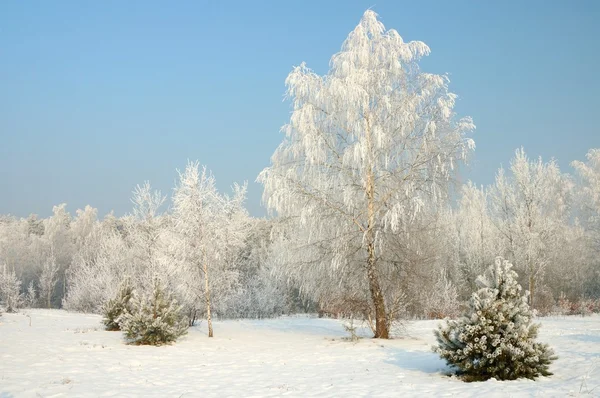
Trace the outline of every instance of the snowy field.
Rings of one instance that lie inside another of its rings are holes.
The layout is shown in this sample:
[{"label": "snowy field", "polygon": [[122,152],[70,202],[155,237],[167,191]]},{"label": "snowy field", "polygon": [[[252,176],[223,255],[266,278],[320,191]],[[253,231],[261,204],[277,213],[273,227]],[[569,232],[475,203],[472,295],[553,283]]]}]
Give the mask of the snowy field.
[{"label": "snowy field", "polygon": [[0,397],[103,397],[107,396],[156,397],[242,396],[253,397],[284,396],[484,396],[488,397],[521,396],[600,396],[600,316],[543,318],[540,340],[551,344],[560,358],[552,364],[553,377],[530,381],[466,383],[444,375],[445,365],[430,348],[434,341],[432,330],[438,321],[417,321],[408,325],[405,338],[386,341],[367,339],[354,343],[344,340],[347,334],[337,320],[302,317],[288,317],[271,320],[215,322],[215,339],[206,338],[205,323],[193,328],[176,345],[157,347],[124,345],[121,332],[103,332],[99,316],[71,313],[59,310],[32,310],[17,314],[4,314],[0,319]]}]

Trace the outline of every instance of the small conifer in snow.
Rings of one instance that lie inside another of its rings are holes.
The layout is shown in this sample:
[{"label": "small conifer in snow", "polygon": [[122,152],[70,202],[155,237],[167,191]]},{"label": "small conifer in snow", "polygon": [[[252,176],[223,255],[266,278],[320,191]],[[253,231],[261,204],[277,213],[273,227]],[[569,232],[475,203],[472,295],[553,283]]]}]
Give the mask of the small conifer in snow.
[{"label": "small conifer in snow", "polygon": [[172,296],[163,287],[158,279],[155,279],[153,290],[150,295],[138,294],[134,291],[133,296],[130,302],[132,311],[123,313],[119,320],[120,325],[127,338],[132,344],[149,345],[160,345],[176,341],[181,336],[187,332],[188,322],[186,316],[182,314],[182,308]]},{"label": "small conifer in snow", "polygon": [[133,288],[129,278],[126,278],[121,284],[117,293],[116,296],[106,302],[102,307],[103,321],[102,321],[106,328],[106,330],[113,331],[121,330],[120,321],[124,314],[131,312],[130,306],[130,302],[133,292]]},{"label": "small conifer in snow", "polygon": [[521,287],[516,280],[517,274],[511,269],[512,264],[498,256],[495,262],[476,282],[480,289],[472,295],[467,312],[458,320],[448,320],[446,325],[441,325],[435,332],[438,343],[434,350],[451,365],[457,369],[465,381],[479,381],[494,378],[501,380],[512,380],[520,378],[534,379],[539,376],[550,376],[549,365],[556,357],[548,345],[535,342],[540,324],[531,323],[533,313],[527,303],[527,295],[521,295]]}]

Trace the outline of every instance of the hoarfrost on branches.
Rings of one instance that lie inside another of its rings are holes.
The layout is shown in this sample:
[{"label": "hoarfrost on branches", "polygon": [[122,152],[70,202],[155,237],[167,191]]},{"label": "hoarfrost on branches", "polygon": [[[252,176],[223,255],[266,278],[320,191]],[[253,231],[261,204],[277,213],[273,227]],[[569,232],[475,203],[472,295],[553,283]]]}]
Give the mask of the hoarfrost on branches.
[{"label": "hoarfrost on branches", "polygon": [[[287,95],[293,106],[290,122],[282,128],[285,138],[272,157],[272,165],[260,174],[259,179],[265,186],[264,202],[289,222],[289,240],[293,247],[284,263],[297,269],[303,290],[317,299],[325,297],[337,286],[371,302],[376,324],[375,337],[388,338],[390,321],[387,309],[395,299],[384,294],[383,280],[384,268],[392,266],[384,257],[390,244],[400,234],[406,234],[427,203],[442,201],[446,196],[446,186],[459,164],[474,148],[474,142],[465,135],[475,128],[470,117],[456,120],[453,109],[457,95],[448,92],[448,77],[420,72],[417,61],[431,50],[422,42],[404,42],[395,30],[386,30],[373,11],[368,10],[343,44],[341,51],[333,56],[329,73],[321,77],[302,64],[294,69],[286,79]],[[316,286],[314,280],[329,281]]]},{"label": "hoarfrost on branches", "polygon": [[510,167],[511,175],[506,175],[502,168],[498,173],[495,184],[491,191],[492,210],[494,214],[494,222],[499,231],[507,257],[511,259],[519,270],[526,275],[530,294],[529,298],[532,308],[536,303],[536,293],[537,281],[542,278],[546,269],[553,261],[552,254],[557,253],[551,249],[558,246],[560,237],[564,235],[569,213],[572,185],[568,177],[561,173],[556,161],[543,162],[541,158],[531,162],[522,148],[517,150]]},{"label": "hoarfrost on branches", "polygon": [[550,376],[549,365],[556,357],[547,344],[535,342],[540,324],[531,323],[534,313],[528,306],[526,295],[521,294],[521,287],[517,281],[517,275],[508,261],[498,257],[493,265],[488,268],[484,274],[477,279],[478,291],[473,294],[469,302],[469,308],[459,320],[449,320],[446,325],[440,325],[435,332],[438,344],[434,349],[444,359],[458,370],[460,375],[467,381],[479,381],[494,378],[501,380],[512,380],[520,378],[534,379],[539,376]]},{"label": "hoarfrost on branches", "polygon": [[202,300],[207,320],[209,337],[213,337],[212,318],[213,306],[227,303],[226,297],[232,293],[237,282],[236,257],[243,244],[247,231],[248,216],[243,206],[246,194],[246,186],[233,185],[233,196],[222,195],[217,191],[213,175],[205,167],[200,171],[198,162],[190,162],[184,171],[179,173],[179,182],[174,191],[173,198],[174,249],[181,265],[179,272],[185,272],[193,277],[187,280],[196,282],[187,289],[191,288],[192,307],[187,310],[196,311],[195,303]]}]

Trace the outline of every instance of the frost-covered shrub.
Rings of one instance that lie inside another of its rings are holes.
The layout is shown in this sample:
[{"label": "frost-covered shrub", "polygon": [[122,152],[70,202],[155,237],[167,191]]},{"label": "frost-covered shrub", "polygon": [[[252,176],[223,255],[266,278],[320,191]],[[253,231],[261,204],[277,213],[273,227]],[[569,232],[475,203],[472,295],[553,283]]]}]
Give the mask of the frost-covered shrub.
[{"label": "frost-covered shrub", "polygon": [[279,316],[290,311],[292,307],[286,303],[287,296],[289,292],[285,285],[270,276],[268,270],[261,269],[243,281],[242,287],[234,294],[230,295],[227,305],[228,309],[223,315],[229,318],[255,318],[259,319]]},{"label": "frost-covered shrub", "polygon": [[0,301],[4,306],[6,312],[16,312],[23,304],[23,296],[20,292],[21,282],[17,277],[14,271],[8,269],[5,264],[0,275]]},{"label": "frost-covered shrub", "polygon": [[582,316],[588,316],[592,314],[594,309],[594,301],[590,299],[581,299],[578,304],[577,313]]},{"label": "frost-covered shrub", "polygon": [[511,270],[512,264],[498,257],[493,265],[476,281],[480,289],[472,295],[467,312],[458,320],[449,320],[446,325],[441,325],[435,332],[438,343],[434,350],[452,366],[456,368],[465,381],[479,381],[494,378],[501,380],[511,380],[521,378],[533,379],[539,376],[550,376],[549,365],[556,357],[548,345],[535,342],[540,324],[530,323],[534,313],[527,304],[527,295],[522,295],[516,272]]},{"label": "frost-covered shrub", "polygon": [[592,311],[595,313],[600,313],[600,298],[598,298],[593,301],[593,307]]},{"label": "frost-covered shrub", "polygon": [[551,314],[555,305],[555,301],[554,296],[551,289],[546,285],[541,285],[537,290],[535,306],[536,311],[536,315],[541,316],[546,316]]},{"label": "frost-covered shrub", "polygon": [[552,312],[557,315],[578,315],[585,316],[600,312],[600,299],[581,298],[575,301],[569,300],[563,292],[561,294],[556,305],[553,309]]},{"label": "frost-covered shrub", "polygon": [[441,272],[432,288],[430,292],[426,292],[422,300],[424,310],[424,314],[427,319],[434,319],[455,318],[459,315],[460,302],[458,298],[458,291],[454,285],[446,276],[445,272]]},{"label": "frost-covered shrub", "polygon": [[573,309],[573,303],[568,299],[564,293],[561,293],[556,305],[553,310],[553,313],[557,315],[569,315],[572,313]]},{"label": "frost-covered shrub", "polygon": [[68,310],[82,312],[101,313],[101,306],[116,295],[123,273],[131,275],[129,267],[132,262],[131,251],[122,237],[115,231],[98,231],[95,236],[95,243],[83,247],[74,257],[67,274],[67,294],[62,303],[64,308]]},{"label": "frost-covered shrub", "polygon": [[106,330],[112,331],[116,331],[121,329],[119,322],[124,314],[131,312],[130,303],[133,292],[133,286],[132,286],[129,278],[125,278],[121,284],[117,293],[116,296],[106,302],[102,307],[103,323],[105,326]]},{"label": "frost-covered shrub", "polygon": [[155,279],[153,290],[150,295],[138,294],[134,291],[133,296],[130,301],[131,308],[131,312],[124,312],[118,321],[121,327],[130,343],[142,345],[160,345],[176,341],[181,336],[187,332],[188,325],[188,321],[186,316],[182,314],[181,307],[170,293],[166,292],[158,279]]}]

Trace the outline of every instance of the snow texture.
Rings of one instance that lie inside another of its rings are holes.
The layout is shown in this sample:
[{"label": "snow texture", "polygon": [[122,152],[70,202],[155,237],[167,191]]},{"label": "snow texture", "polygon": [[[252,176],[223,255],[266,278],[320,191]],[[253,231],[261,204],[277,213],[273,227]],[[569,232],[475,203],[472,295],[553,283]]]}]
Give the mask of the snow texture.
[{"label": "snow texture", "polygon": [[[60,310],[32,310],[16,314],[4,314],[0,320],[0,397],[41,397],[58,396],[81,397],[120,397],[293,396],[482,396],[490,397],[521,396],[599,396],[600,390],[600,354],[600,316],[541,318],[540,340],[553,346],[560,358],[550,366],[554,376],[536,381],[526,380],[503,382],[492,380],[485,382],[467,383],[445,375],[448,369],[431,347],[435,340],[433,332],[439,321],[419,321],[410,323],[403,338],[391,340],[362,339],[356,344],[348,341],[341,321],[306,317],[286,317],[269,320],[245,321],[218,321],[214,323],[215,338],[206,337],[206,322],[192,329],[175,344],[158,347],[125,345],[122,333],[104,331],[100,316],[71,313]],[[358,333],[368,337],[369,331],[362,329]]]}]

